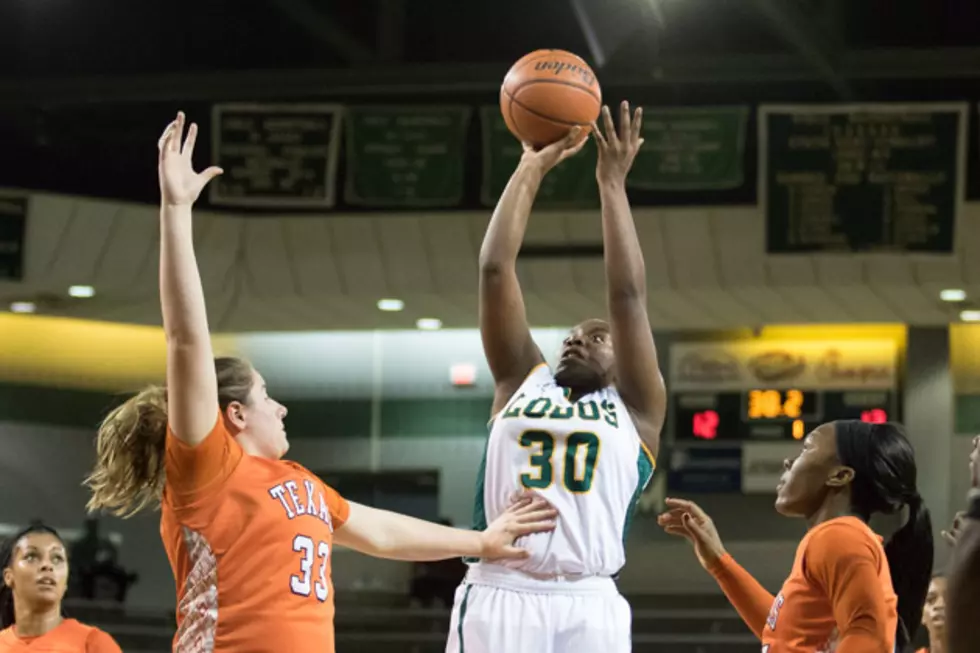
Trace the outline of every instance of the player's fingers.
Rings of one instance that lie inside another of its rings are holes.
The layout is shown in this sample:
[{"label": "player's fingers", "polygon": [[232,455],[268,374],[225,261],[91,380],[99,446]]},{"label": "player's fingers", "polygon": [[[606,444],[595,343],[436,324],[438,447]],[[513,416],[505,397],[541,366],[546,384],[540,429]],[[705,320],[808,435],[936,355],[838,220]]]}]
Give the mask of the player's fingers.
[{"label": "player's fingers", "polygon": [[202,187],[208,184],[211,180],[220,175],[225,171],[219,167],[215,166],[211,166],[200,173],[199,177],[201,178],[202,182]]},{"label": "player's fingers", "polygon": [[617,138],[615,129],[609,108],[606,104],[602,108],[602,116],[605,130],[604,135],[607,142],[612,143],[616,143],[618,139]]},{"label": "player's fingers", "polygon": [[946,543],[950,546],[954,546],[955,547],[957,543],[957,539],[950,532],[943,530],[941,532],[941,536]]},{"label": "player's fingers", "polygon": [[514,546],[507,546],[502,549],[502,557],[510,559],[525,559],[530,556],[530,552],[524,549]]},{"label": "player's fingers", "polygon": [[525,523],[534,521],[549,520],[556,518],[558,515],[558,511],[548,504],[545,503],[541,504],[533,504],[522,509],[513,515],[518,523]]},{"label": "player's fingers", "polygon": [[692,535],[684,528],[681,526],[672,526],[664,528],[664,532],[670,535],[684,538],[685,539],[693,541]]},{"label": "player's fingers", "polygon": [[176,121],[171,121],[166,127],[163,131],[158,141],[158,149],[162,151],[167,147],[170,138],[173,132],[175,125]]},{"label": "player's fingers", "polygon": [[178,152],[180,151],[181,142],[183,138],[184,125],[185,121],[185,116],[183,112],[178,112],[172,137],[168,144],[171,151]]},{"label": "player's fingers", "polygon": [[568,157],[573,156],[582,150],[589,138],[583,138],[580,142],[569,149],[565,151],[565,156]]},{"label": "player's fingers", "polygon": [[553,518],[543,518],[537,520],[519,523],[512,531],[518,536],[534,533],[547,532],[554,530],[556,523]]},{"label": "player's fingers", "polygon": [[692,501],[674,498],[665,498],[665,504],[673,508],[677,508],[683,511],[692,513],[694,517],[705,520],[709,519],[708,515],[697,504]]},{"label": "player's fingers", "polygon": [[620,106],[620,111],[619,130],[618,135],[621,142],[627,142],[632,130],[630,116],[629,102],[624,100]]},{"label": "player's fingers", "polygon": [[512,494],[510,498],[510,504],[506,511],[512,511],[518,508],[526,505],[534,500],[538,495],[528,490],[521,490],[523,491],[518,491]]},{"label": "player's fingers", "polygon": [[570,129],[563,142],[564,149],[568,149],[575,147],[582,131],[581,127],[576,125]]},{"label": "player's fingers", "polygon": [[631,136],[630,134],[631,141],[637,143],[639,147],[642,143],[640,136],[642,125],[642,107],[637,107],[634,112],[631,127]]},{"label": "player's fingers", "polygon": [[702,524],[690,514],[685,514],[683,521],[684,526],[691,534],[696,539],[702,541],[706,541],[710,539]]},{"label": "player's fingers", "polygon": [[605,137],[598,125],[594,120],[591,124],[592,129],[591,130],[593,136],[597,144],[599,150],[602,151],[602,147],[606,145]]},{"label": "player's fingers", "polygon": [[192,157],[198,133],[198,127],[196,123],[191,123],[188,129],[186,138],[181,148],[181,153],[186,157],[190,158]]}]

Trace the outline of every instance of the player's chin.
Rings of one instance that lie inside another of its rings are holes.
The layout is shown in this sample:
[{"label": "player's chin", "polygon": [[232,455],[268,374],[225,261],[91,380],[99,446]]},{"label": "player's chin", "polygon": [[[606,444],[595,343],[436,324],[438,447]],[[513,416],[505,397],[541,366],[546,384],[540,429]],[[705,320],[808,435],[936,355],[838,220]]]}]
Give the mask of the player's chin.
[{"label": "player's chin", "polygon": [[791,517],[796,516],[796,512],[793,508],[794,501],[787,495],[785,483],[781,483],[777,488],[776,497],[774,504],[775,509],[780,515]]},{"label": "player's chin", "polygon": [[587,387],[598,385],[600,378],[599,374],[585,361],[577,358],[567,358],[560,361],[555,371],[555,379],[560,386],[567,387]]}]

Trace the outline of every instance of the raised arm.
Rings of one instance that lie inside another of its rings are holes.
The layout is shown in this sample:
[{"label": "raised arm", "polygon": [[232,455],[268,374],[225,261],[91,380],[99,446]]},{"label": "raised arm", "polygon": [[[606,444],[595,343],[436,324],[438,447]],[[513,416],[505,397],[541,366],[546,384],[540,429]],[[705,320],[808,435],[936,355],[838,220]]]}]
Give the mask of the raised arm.
[{"label": "raised arm", "polygon": [[202,286],[194,251],[192,221],[192,206],[207,183],[222,171],[213,166],[200,173],[194,173],[192,158],[198,127],[191,123],[184,141],[185,116],[181,112],[167,128],[159,142],[159,179],[161,192],[160,237],[160,293],[167,352],[168,416],[173,434],[186,444],[195,445],[202,441],[214,427],[218,411],[217,383]]},{"label": "raised arm", "polygon": [[566,139],[536,152],[525,144],[522,158],[500,198],[491,218],[480,250],[479,305],[479,323],[485,355],[495,382],[495,395],[492,410],[493,416],[501,410],[529,373],[544,358],[531,337],[523,297],[517,275],[516,264],[534,199],[545,174],[558,163],[580,150],[585,141],[577,143],[580,131],[576,128]]},{"label": "raised arm", "polygon": [[604,134],[596,125],[593,129],[599,152],[597,172],[601,203],[607,297],[619,392],[632,413],[640,435],[649,449],[657,455],[666,407],[666,392],[646,307],[647,301],[645,266],[625,188],[626,178],[643,140],[641,136],[642,110],[637,108],[631,120],[629,105],[623,101],[620,111],[619,132],[615,127],[608,107],[603,107]]}]

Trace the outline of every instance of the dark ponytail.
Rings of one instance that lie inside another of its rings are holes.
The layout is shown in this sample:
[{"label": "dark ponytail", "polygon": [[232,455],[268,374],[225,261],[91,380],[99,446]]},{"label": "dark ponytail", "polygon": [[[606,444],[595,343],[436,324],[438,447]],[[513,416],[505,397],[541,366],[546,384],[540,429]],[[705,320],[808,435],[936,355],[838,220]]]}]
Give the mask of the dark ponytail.
[{"label": "dark ponytail", "polygon": [[852,468],[855,474],[851,489],[851,507],[854,514],[867,522],[873,513],[898,514],[908,511],[908,519],[884,546],[894,589],[898,599],[897,609],[899,621],[896,639],[897,650],[904,650],[920,626],[924,604],[932,574],[934,551],[931,517],[917,489],[917,472],[914,450],[899,424],[870,424],[854,420],[836,422],[836,436],[838,456],[842,464]]},{"label": "dark ponytail", "polygon": [[[12,564],[14,551],[18,541],[25,536],[35,533],[43,533],[52,535],[65,544],[59,533],[55,529],[40,522],[33,522],[32,524],[6,539],[0,547],[0,570],[6,569]],[[16,623],[13,592],[4,582],[0,581],[0,630],[8,628]],[[61,612],[62,618],[67,616],[62,606]]]}]

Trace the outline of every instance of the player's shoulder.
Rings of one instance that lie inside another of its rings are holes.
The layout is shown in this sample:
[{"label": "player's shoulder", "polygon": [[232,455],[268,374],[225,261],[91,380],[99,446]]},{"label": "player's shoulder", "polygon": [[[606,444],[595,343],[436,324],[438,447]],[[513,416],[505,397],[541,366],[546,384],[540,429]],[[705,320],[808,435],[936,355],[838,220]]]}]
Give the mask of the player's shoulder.
[{"label": "player's shoulder", "polygon": [[89,630],[86,640],[86,653],[121,653],[121,648],[110,634],[94,626],[86,626]]},{"label": "player's shoulder", "polygon": [[882,548],[881,539],[866,523],[857,517],[848,516],[829,520],[813,527],[806,537],[806,548],[809,553],[832,552],[844,553],[863,552],[870,552],[876,555]]},{"label": "player's shoulder", "polygon": [[0,653],[11,650],[13,646],[19,642],[15,632],[13,626],[8,627],[0,630]]},{"label": "player's shoulder", "polygon": [[542,361],[534,366],[528,373],[525,378],[521,386],[526,386],[530,384],[555,384],[554,372],[546,361]]}]

